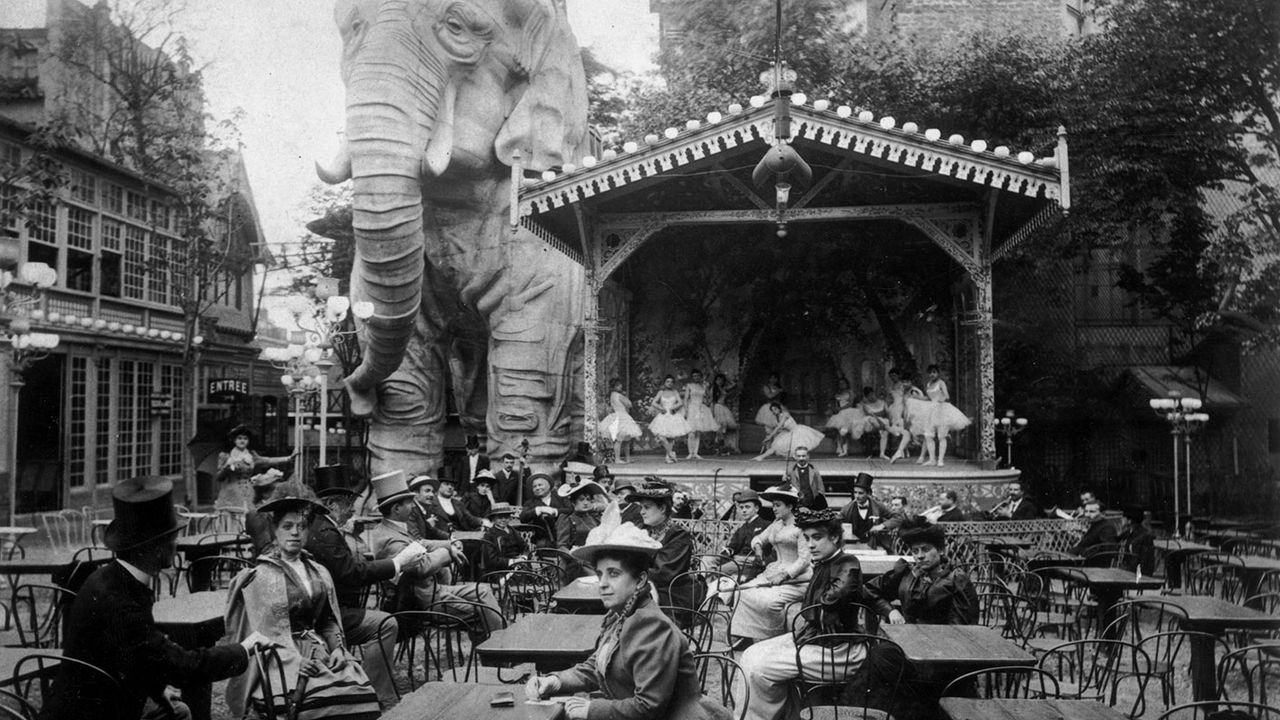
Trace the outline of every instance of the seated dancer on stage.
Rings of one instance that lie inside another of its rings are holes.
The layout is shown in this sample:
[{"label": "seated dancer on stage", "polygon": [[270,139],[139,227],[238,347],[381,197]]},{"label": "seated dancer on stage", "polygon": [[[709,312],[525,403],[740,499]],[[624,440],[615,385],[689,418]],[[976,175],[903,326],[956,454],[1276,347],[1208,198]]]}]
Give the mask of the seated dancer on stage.
[{"label": "seated dancer on stage", "polygon": [[512,562],[527,559],[532,550],[520,533],[510,527],[510,521],[518,509],[507,503],[501,502],[494,505],[489,512],[489,518],[493,524],[486,530],[483,538],[486,542],[482,547],[481,567],[487,572],[491,572],[509,569]]},{"label": "seated dancer on stage", "polygon": [[719,448],[718,455],[725,455],[740,453],[738,445],[738,429],[739,425],[735,413],[729,408],[729,395],[735,386],[729,384],[727,377],[722,373],[717,373],[714,377],[710,392],[713,416],[718,424],[717,441]]},{"label": "seated dancer on stage", "polygon": [[762,506],[761,499],[755,491],[749,489],[736,493],[737,519],[743,522],[734,532],[730,538],[728,544],[721,549],[718,557],[713,560],[709,560],[707,569],[718,571],[737,578],[750,579],[758,575],[763,566],[755,561],[753,552],[752,541],[770,525],[769,521],[760,516],[759,512]]},{"label": "seated dancer on stage", "polygon": [[750,542],[758,563],[762,562],[766,547],[771,547],[778,558],[766,566],[759,576],[741,585],[731,627],[731,635],[759,641],[788,631],[784,610],[788,604],[803,597],[805,585],[812,575],[810,549],[795,521],[795,514],[799,501],[797,492],[788,486],[778,486],[761,493],[761,499],[771,502],[776,519]]},{"label": "seated dancer on stage", "polygon": [[833,509],[815,511],[801,508],[794,522],[803,532],[804,542],[814,563],[812,579],[802,593],[802,607],[821,606],[805,612],[794,636],[789,630],[747,648],[740,660],[751,700],[744,717],[754,720],[772,720],[780,715],[790,694],[789,681],[799,677],[798,666],[814,668],[828,661],[835,666],[822,668],[823,677],[829,677],[843,673],[848,678],[858,671],[866,655],[865,644],[856,644],[831,647],[805,646],[797,653],[797,646],[819,635],[834,633],[866,632],[858,623],[857,605],[863,598],[862,573],[856,556],[843,553],[843,538],[839,513]]},{"label": "seated dancer on stage", "polygon": [[657,478],[646,478],[645,484],[632,493],[633,502],[639,504],[643,527],[650,537],[659,542],[661,546],[654,558],[649,575],[657,590],[659,605],[687,608],[693,604],[694,588],[690,585],[675,587],[673,597],[670,583],[675,577],[691,569],[694,542],[691,534],[681,526],[672,523],[674,491],[669,484]]},{"label": "seated dancer on stage", "polygon": [[771,407],[776,404],[785,411],[785,392],[781,385],[779,374],[774,372],[769,375],[767,382],[762,386],[761,391],[765,401],[758,410],[755,416],[755,422],[767,430],[772,429],[777,423],[777,416]]},{"label": "seated dancer on stage", "polygon": [[[888,404],[878,395],[873,387],[868,386],[863,388],[863,398],[859,404],[859,408],[865,416],[862,432],[855,436],[859,438],[865,433],[876,433],[879,438],[879,458],[884,459],[890,459],[886,453],[889,436],[901,434],[902,430],[891,427],[889,420]],[[871,456],[871,452],[868,447],[866,455]]]},{"label": "seated dancer on stage", "polygon": [[1137,505],[1126,505],[1123,509],[1121,530],[1117,539],[1125,553],[1133,555],[1124,557],[1122,567],[1127,570],[1151,573],[1155,566],[1154,534],[1144,525],[1145,509]]},{"label": "seated dancer on stage", "polygon": [[777,402],[769,407],[775,418],[775,423],[766,435],[762,443],[762,453],[753,459],[760,462],[775,454],[784,460],[794,455],[798,448],[816,448],[823,439],[822,433],[814,428],[797,423],[787,411]]},{"label": "seated dancer on stage", "polygon": [[851,524],[852,539],[875,548],[875,541],[872,535],[872,528],[880,523],[883,518],[887,518],[889,514],[880,502],[874,499],[871,494],[873,478],[869,473],[858,473],[853,488],[853,498],[841,511],[842,522]]},{"label": "seated dancer on stage", "polygon": [[855,405],[851,386],[849,381],[844,377],[840,377],[837,382],[837,391],[834,397],[836,404],[836,413],[829,418],[825,427],[837,432],[836,444],[837,448],[836,457],[845,457],[848,453],[848,443],[850,436],[856,432],[856,436],[860,438],[866,417],[862,410]]},{"label": "seated dancer on stage", "polygon": [[890,459],[891,463],[904,458],[913,435],[907,428],[905,415],[906,403],[906,394],[911,385],[902,380],[900,373],[895,369],[890,369],[888,373],[889,389],[889,405],[888,409],[889,427],[889,433],[900,437],[899,445],[895,453]]},{"label": "seated dancer on stage", "polygon": [[606,614],[596,649],[588,659],[568,670],[530,677],[525,690],[530,701],[590,691],[591,699],[573,696],[564,701],[564,716],[570,719],[613,718],[632,720],[730,720],[730,711],[701,693],[688,639],[660,609],[651,594],[655,558],[661,551],[662,544],[631,524],[621,524],[573,552],[577,559],[594,569]]},{"label": "seated dancer on stage", "polygon": [[687,436],[690,431],[688,423],[682,414],[678,412],[683,406],[684,402],[680,393],[676,390],[674,376],[666,375],[661,388],[649,404],[656,415],[649,425],[650,430],[659,440],[666,451],[666,462],[673,463],[677,461],[674,445],[675,440]]},{"label": "seated dancer on stage", "polygon": [[614,461],[620,465],[630,462],[632,440],[640,438],[643,434],[642,430],[629,413],[633,406],[631,401],[623,392],[622,379],[614,378],[610,382],[610,392],[609,401],[612,412],[599,422],[598,429],[602,436],[610,439],[613,445]]},{"label": "seated dancer on stage", "polygon": [[572,507],[556,493],[552,492],[552,478],[544,473],[534,473],[529,479],[532,496],[526,500],[519,517],[521,523],[536,526],[539,530],[534,539],[535,544],[541,547],[555,547],[557,543],[557,525],[560,515],[572,512]]},{"label": "seated dancer on stage", "polygon": [[954,405],[949,402],[950,397],[946,382],[941,379],[938,365],[929,365],[928,370],[928,378],[925,388],[925,392],[932,406],[923,420],[924,448],[919,463],[928,464],[931,457],[936,459],[936,466],[940,467],[944,465],[950,432],[963,430],[971,424],[971,420]]}]

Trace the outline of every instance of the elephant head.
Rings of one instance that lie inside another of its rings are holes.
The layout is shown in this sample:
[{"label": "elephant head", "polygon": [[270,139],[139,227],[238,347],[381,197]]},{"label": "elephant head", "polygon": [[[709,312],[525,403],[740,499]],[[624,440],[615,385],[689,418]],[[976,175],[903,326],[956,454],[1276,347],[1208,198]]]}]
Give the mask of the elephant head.
[{"label": "elephant head", "polygon": [[567,22],[564,0],[339,0],[335,15],[344,43],[342,69],[347,95],[346,142],[336,162],[318,172],[325,182],[353,181],[353,226],[356,247],[350,288],[354,300],[370,300],[375,310],[360,329],[364,345],[362,363],[345,379],[356,412],[372,411],[375,386],[398,369],[413,331],[422,298],[424,247],[424,184],[465,182],[510,163],[518,150],[524,166],[538,171],[564,162],[586,132],[585,82],[577,44]]}]

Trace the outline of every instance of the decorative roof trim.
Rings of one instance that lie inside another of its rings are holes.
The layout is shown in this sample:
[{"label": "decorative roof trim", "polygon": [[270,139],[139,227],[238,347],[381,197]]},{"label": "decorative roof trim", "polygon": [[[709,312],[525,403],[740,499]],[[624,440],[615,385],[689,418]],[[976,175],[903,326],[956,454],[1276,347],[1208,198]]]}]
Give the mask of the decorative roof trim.
[{"label": "decorative roof trim", "polygon": [[[842,118],[835,112],[793,106],[793,139],[802,138],[937,175],[1034,198],[1059,200],[1062,190],[1062,174],[1050,158],[1025,162],[947,140],[930,140],[920,133],[890,128],[856,118]],[[726,121],[702,125],[668,139],[659,138],[649,148],[619,155],[597,163],[592,157],[589,168],[577,169],[521,189],[520,214],[524,216],[547,212],[674,169],[753,141],[771,142],[774,136],[772,108],[757,108]]]},{"label": "decorative roof trim", "polygon": [[581,266],[586,267],[586,262],[583,254],[571,246],[531,217],[520,217],[520,226],[536,236],[549,246],[557,250],[574,262]]}]

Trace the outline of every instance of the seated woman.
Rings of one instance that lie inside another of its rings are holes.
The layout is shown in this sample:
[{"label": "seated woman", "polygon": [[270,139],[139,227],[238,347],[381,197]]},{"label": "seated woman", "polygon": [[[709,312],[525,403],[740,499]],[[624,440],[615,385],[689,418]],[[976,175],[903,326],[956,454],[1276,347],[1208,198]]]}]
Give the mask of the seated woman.
[{"label": "seated woman", "polygon": [[801,530],[795,524],[794,513],[799,501],[798,493],[789,487],[777,486],[760,494],[760,498],[772,503],[776,520],[750,542],[756,558],[762,558],[766,547],[772,548],[778,558],[767,565],[760,575],[743,584],[733,618],[731,635],[762,641],[787,632],[786,606],[804,597],[806,583],[812,576],[811,555],[808,545],[804,542]]},{"label": "seated woman", "polygon": [[639,506],[639,511],[646,533],[661,545],[653,561],[649,577],[657,588],[659,605],[686,608],[694,607],[696,602],[701,600],[695,595],[701,587],[692,582],[679,585],[672,594],[670,584],[675,577],[690,570],[694,546],[692,535],[681,526],[672,524],[674,493],[670,486],[657,478],[650,478],[642,487],[631,494],[631,500]]},{"label": "seated woman", "polygon": [[[313,514],[327,509],[309,498],[283,496],[260,507],[258,511],[271,516],[276,545],[258,558],[256,567],[241,572],[232,584],[224,623],[231,638],[244,638],[258,632],[276,643],[287,687],[273,687],[276,696],[271,699],[278,715],[283,715],[285,697],[294,697],[300,684],[304,687],[296,715],[301,720],[332,717],[362,720],[380,717],[378,700],[361,666],[347,652],[338,615],[338,603],[330,573],[303,550]],[[247,706],[264,702],[256,665],[252,665],[242,674],[228,681],[226,699],[234,717],[244,717]],[[272,680],[278,678],[272,668]]]},{"label": "seated woman", "polygon": [[568,670],[530,677],[525,689],[530,700],[582,692],[599,694],[593,698],[571,697],[564,702],[565,715],[571,720],[589,718],[625,718],[632,720],[722,720],[732,717],[727,709],[701,695],[688,639],[658,608],[649,593],[655,557],[662,551],[661,543],[633,525],[624,522],[599,542],[576,549],[573,554],[584,564],[594,566],[601,598],[607,613],[594,654],[585,661]]},{"label": "seated woman", "polygon": [[[585,544],[588,534],[600,524],[600,511],[596,497],[604,494],[604,489],[592,480],[584,480],[572,485],[568,483],[562,484],[555,493],[565,503],[572,504],[572,513],[561,512],[556,521],[556,548],[568,552]],[[567,577],[574,578],[586,575],[587,571],[575,562],[569,562],[565,569]]]},{"label": "seated woman", "polygon": [[762,461],[772,455],[776,455],[785,460],[791,457],[797,448],[816,448],[824,438],[822,432],[811,427],[797,423],[791,415],[782,406],[775,402],[769,406],[777,422],[770,429],[763,440],[761,454],[752,459]]}]

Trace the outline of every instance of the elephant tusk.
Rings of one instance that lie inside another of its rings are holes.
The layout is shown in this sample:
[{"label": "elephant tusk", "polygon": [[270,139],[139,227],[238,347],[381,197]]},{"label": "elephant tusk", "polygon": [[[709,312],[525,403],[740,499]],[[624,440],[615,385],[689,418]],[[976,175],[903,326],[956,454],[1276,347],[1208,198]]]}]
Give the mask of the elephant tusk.
[{"label": "elephant tusk", "polygon": [[339,184],[351,179],[352,175],[352,164],[345,139],[342,145],[332,162],[327,165],[318,160],[315,161],[316,172],[321,181],[327,184],[334,185]]},{"label": "elephant tusk", "polygon": [[424,177],[441,177],[450,165],[454,142],[454,115],[457,86],[454,81],[450,81],[445,87],[441,104],[431,138],[424,153],[422,172]]}]

